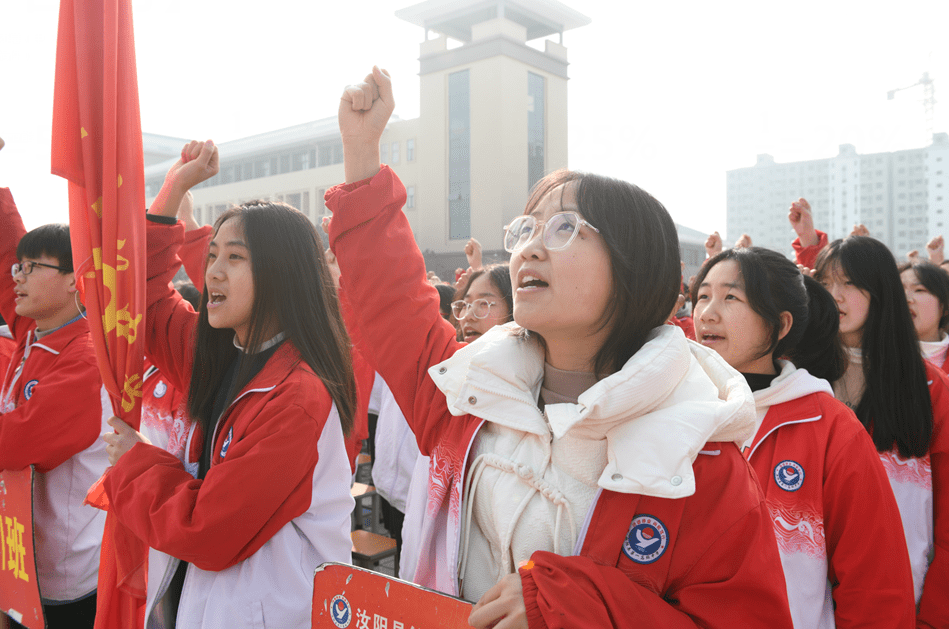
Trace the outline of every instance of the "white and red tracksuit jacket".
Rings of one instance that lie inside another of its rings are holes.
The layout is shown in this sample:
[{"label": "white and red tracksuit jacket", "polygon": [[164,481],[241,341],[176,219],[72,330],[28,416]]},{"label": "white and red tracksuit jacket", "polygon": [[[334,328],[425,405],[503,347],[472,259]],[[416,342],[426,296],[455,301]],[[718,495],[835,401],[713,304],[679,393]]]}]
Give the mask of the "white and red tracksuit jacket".
[{"label": "white and red tracksuit jacket", "polygon": [[[112,414],[109,397],[101,381],[87,321],[79,319],[45,335],[37,342],[35,321],[15,314],[14,282],[9,273],[0,273],[0,309],[17,343],[0,391],[0,469],[18,470],[35,465],[34,496],[34,526],[38,577],[43,599],[47,602],[68,602],[83,598],[95,591],[105,513],[83,504],[88,488],[101,476],[108,464],[104,443],[99,438],[103,432],[111,430],[105,422]],[[0,267],[9,268],[16,262],[16,244],[26,232],[8,188],[0,188]]]},{"label": "white and red tracksuit jacket", "polygon": [[[706,443],[702,435],[712,414],[723,424],[740,413],[746,400],[751,424],[750,392],[740,376],[700,347],[698,359],[679,329],[661,325],[647,354],[660,358],[663,347],[682,359],[675,371],[684,381],[665,401],[684,406],[663,430],[667,443],[670,429],[695,448],[672,460],[663,457],[661,425],[633,419],[618,426],[614,435],[637,454],[611,452],[573,547],[564,549],[564,556],[542,551],[512,557],[514,562],[530,558],[533,567],[520,569],[530,627],[629,626],[696,627],[791,627],[785,587],[769,514],[751,470],[733,442]],[[334,212],[329,238],[341,268],[343,287],[358,316],[358,325],[372,350],[372,359],[412,423],[422,454],[431,456],[426,513],[422,520],[416,581],[457,595],[464,490],[469,449],[475,448],[486,417],[507,423],[502,429],[520,425],[525,442],[554,439],[535,406],[540,383],[489,378],[492,369],[519,369],[502,358],[490,364],[448,365],[460,348],[453,328],[439,315],[437,291],[426,281],[424,262],[403,212],[405,189],[388,166],[372,179],[330,190],[326,203]],[[433,365],[437,375],[465,381],[465,372],[484,375],[501,387],[494,391],[474,381],[453,393],[451,404],[429,374]],[[522,356],[509,341],[506,327],[497,327],[466,349],[475,352],[495,339],[537,371],[536,342]],[[558,472],[540,462],[526,461],[513,469],[525,482],[517,491],[529,491]],[[550,521],[522,520],[511,534],[527,536],[550,525],[564,499],[557,491],[540,489],[551,503]],[[638,477],[640,491],[629,489],[636,481],[623,476],[641,460],[655,461],[657,457],[665,461],[654,478]],[[558,403],[545,409],[563,426],[592,410]],[[717,371],[719,375],[732,374],[734,387],[717,388],[707,370]],[[621,387],[601,400],[609,408],[633,390]],[[636,368],[651,369],[637,362],[635,368],[618,376],[637,383]],[[567,428],[567,441],[578,437]],[[471,354],[456,357],[464,363]]]},{"label": "white and red tracksuit jacket", "polygon": [[[350,471],[338,415],[326,389],[287,341],[238,395],[217,423],[210,469],[203,480],[194,479],[176,457],[156,447],[138,443],[112,468],[103,483],[112,509],[120,521],[150,545],[146,627],[156,627],[153,613],[181,559],[190,562],[177,613],[177,628],[265,626],[310,627],[313,573],[325,561],[351,562],[350,516],[354,503],[349,491]],[[148,223],[147,230],[148,247],[148,353],[174,387],[185,389],[190,377],[194,333],[197,315],[168,284],[180,264],[176,256],[184,228]],[[186,456],[190,463],[198,460],[203,440],[193,428]]]},{"label": "white and red tracksuit jacket", "polygon": [[933,433],[928,454],[920,458],[902,459],[895,450],[879,454],[901,512],[913,576],[918,609],[917,627],[949,627],[949,377],[938,367],[926,361],[926,368],[934,422]]},{"label": "white and red tracksuit jacket", "polygon": [[849,408],[833,398],[831,385],[786,361],[779,361],[782,371],[769,387],[755,392],[758,429],[744,450],[758,477],[767,500],[784,569],[795,628],[866,627],[894,628],[915,626],[915,604],[909,560],[904,543],[894,543],[893,532],[901,529],[900,515],[890,485],[868,433]]}]

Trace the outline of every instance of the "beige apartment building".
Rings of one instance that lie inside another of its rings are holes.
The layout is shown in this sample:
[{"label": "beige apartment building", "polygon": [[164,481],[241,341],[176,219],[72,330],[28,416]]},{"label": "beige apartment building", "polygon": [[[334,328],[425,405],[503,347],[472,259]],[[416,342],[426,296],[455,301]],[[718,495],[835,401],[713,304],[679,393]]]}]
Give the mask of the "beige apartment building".
[{"label": "beige apartment building", "polygon": [[[523,210],[531,186],[547,173],[567,165],[567,49],[559,43],[546,39],[541,49],[527,43],[588,24],[590,19],[555,0],[501,0],[497,2],[430,0],[395,12],[397,16],[425,29],[420,49],[421,98],[419,119],[408,120],[392,117],[381,139],[381,159],[395,170],[408,189],[405,210],[421,250],[437,254],[459,252],[472,235],[482,242],[486,250],[502,250],[502,227]],[[322,198],[326,189],[344,180],[342,146],[336,116],[221,144],[221,173],[194,189],[197,221],[209,224],[230,205],[254,198],[281,200],[301,209],[317,224],[326,211]],[[152,201],[185,140],[145,134],[147,198]],[[449,38],[462,45],[449,47]]]},{"label": "beige apartment building", "polygon": [[[391,119],[381,139],[381,160],[394,169],[408,190],[404,210],[429,267],[445,277],[464,263],[463,246],[472,235],[482,243],[489,261],[507,259],[502,246],[503,227],[524,209],[531,187],[546,174],[568,165],[568,125],[567,108],[568,54],[562,36],[565,31],[589,24],[590,19],[556,0],[430,0],[396,11],[396,16],[422,28],[425,34],[420,46],[420,116],[413,120]],[[228,206],[256,198],[284,201],[305,212],[316,225],[327,212],[322,198],[328,188],[344,181],[342,144],[335,116],[220,144],[221,173],[193,189],[198,223],[212,223]],[[145,133],[146,194],[149,204],[160,189],[164,176],[186,140]],[[687,277],[695,272],[705,255],[701,240],[691,230],[680,228],[680,241]]]}]

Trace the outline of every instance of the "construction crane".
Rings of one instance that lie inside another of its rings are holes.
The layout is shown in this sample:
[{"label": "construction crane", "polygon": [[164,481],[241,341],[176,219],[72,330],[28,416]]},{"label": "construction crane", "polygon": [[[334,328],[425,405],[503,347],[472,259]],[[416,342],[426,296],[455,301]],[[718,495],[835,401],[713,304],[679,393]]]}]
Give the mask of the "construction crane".
[{"label": "construction crane", "polygon": [[926,118],[928,138],[932,138],[933,130],[934,107],[935,103],[933,79],[930,78],[928,72],[924,72],[920,80],[912,85],[888,91],[887,96],[888,100],[893,100],[897,92],[907,90],[919,86],[923,86],[923,102]]}]

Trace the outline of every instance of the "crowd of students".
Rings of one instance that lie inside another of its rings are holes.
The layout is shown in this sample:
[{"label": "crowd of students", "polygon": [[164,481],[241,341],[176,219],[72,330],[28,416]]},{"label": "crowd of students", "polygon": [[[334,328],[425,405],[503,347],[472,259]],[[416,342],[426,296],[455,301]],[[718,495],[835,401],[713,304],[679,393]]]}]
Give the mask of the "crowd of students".
[{"label": "crowd of students", "polygon": [[[146,395],[139,431],[111,416],[76,286],[66,226],[46,226],[26,233],[8,189],[0,189],[0,254],[14,272],[0,283],[0,309],[10,328],[0,352],[7,362],[0,401],[0,469],[36,466],[36,545],[39,583],[49,627],[111,627],[95,585],[104,514],[81,502],[102,472],[112,514],[140,541],[146,594],[139,624],[145,627],[309,627],[314,569],[325,561],[349,562],[354,456],[368,431],[367,410],[376,415],[373,479],[392,509],[385,521],[399,539],[402,578],[472,601],[472,627],[949,627],[949,431],[948,337],[949,277],[941,267],[917,259],[900,267],[884,245],[864,234],[828,243],[802,198],[789,208],[798,264],[743,239],[725,251],[717,233],[708,238],[709,258],[688,285],[683,284],[676,227],[661,202],[631,183],[587,173],[558,171],[542,179],[504,236],[510,264],[483,266],[477,241],[465,247],[471,266],[448,285],[430,277],[403,212],[406,189],[379,157],[379,139],[394,109],[390,76],[377,68],[362,82],[344,89],[339,110],[346,181],[327,192],[329,251],[306,216],[286,204],[257,200],[229,209],[207,228],[193,222],[189,190],[219,171],[218,149],[211,141],[188,143],[147,213]],[[199,296],[189,303],[170,282],[183,264]]]}]

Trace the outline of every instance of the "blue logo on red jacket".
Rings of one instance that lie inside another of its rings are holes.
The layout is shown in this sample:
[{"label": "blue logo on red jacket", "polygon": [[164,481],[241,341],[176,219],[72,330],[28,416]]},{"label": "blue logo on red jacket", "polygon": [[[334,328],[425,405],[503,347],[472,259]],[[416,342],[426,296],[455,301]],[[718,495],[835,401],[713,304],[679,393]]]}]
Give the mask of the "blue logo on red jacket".
[{"label": "blue logo on red jacket", "polygon": [[221,455],[220,453],[221,459],[225,457],[231,443],[233,434],[233,426],[229,430],[221,450]]},{"label": "blue logo on red jacket", "polygon": [[24,387],[24,396],[27,401],[32,397],[34,388],[38,384],[38,380],[33,379],[26,383]]},{"label": "blue logo on red jacket", "polygon": [[777,485],[782,489],[789,492],[797,491],[802,486],[805,474],[801,465],[792,460],[786,460],[779,463],[774,470],[774,479]]},{"label": "blue logo on red jacket", "polygon": [[647,514],[641,514],[633,517],[623,548],[625,554],[633,561],[640,564],[649,564],[658,560],[664,553],[668,545],[668,532],[665,526],[659,519]]},{"label": "blue logo on red jacket", "polygon": [[342,595],[337,595],[332,600],[330,606],[330,614],[332,621],[336,627],[343,629],[349,626],[351,619],[351,609],[348,600]]}]

